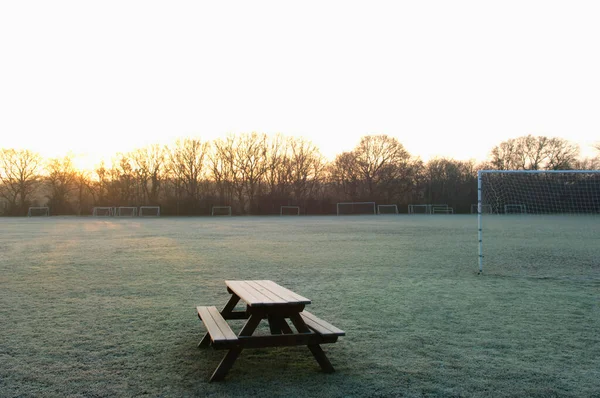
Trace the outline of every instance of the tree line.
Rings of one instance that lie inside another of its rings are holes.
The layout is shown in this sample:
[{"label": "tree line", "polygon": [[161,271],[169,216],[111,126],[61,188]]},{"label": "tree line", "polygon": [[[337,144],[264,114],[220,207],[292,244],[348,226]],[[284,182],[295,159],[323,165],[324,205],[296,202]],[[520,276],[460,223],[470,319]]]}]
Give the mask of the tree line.
[{"label": "tree line", "polygon": [[39,154],[29,150],[0,149],[0,215],[24,216],[30,206],[49,206],[53,215],[90,215],[94,206],[160,206],[163,215],[209,215],[212,206],[232,206],[233,214],[279,214],[280,206],[299,206],[302,214],[331,214],[336,212],[336,203],[366,201],[381,204],[396,204],[402,213],[409,204],[448,204],[458,213],[468,213],[472,204],[477,202],[477,169],[522,170],[600,169],[600,157],[581,159],[579,147],[564,139],[530,135],[504,141],[492,149],[487,160],[481,163],[443,158],[436,158],[425,162],[409,153],[397,139],[386,135],[365,135],[353,150],[339,154],[331,161],[327,161],[315,145],[302,138],[244,132],[209,141],[193,138],[181,139],[169,146],[151,145],[126,153],[118,153],[111,167],[103,163],[93,171],[79,170],[74,167],[72,156],[44,160]]}]

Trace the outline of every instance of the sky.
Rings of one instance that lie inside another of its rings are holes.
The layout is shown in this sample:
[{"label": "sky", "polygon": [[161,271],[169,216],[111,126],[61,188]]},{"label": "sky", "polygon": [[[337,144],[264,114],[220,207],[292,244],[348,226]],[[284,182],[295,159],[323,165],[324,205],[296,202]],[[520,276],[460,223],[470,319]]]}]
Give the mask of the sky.
[{"label": "sky", "polygon": [[0,148],[29,148],[51,158],[74,152],[81,167],[92,167],[98,160],[154,143],[167,144],[182,136],[209,140],[229,134],[255,132],[305,137],[319,147],[327,159],[356,146],[363,135],[384,134],[397,138],[411,154],[426,160],[435,157],[483,160],[500,141],[528,134],[565,138],[581,146],[583,155],[595,155],[592,145],[600,141],[600,1],[325,1],[161,1],[0,1]]}]

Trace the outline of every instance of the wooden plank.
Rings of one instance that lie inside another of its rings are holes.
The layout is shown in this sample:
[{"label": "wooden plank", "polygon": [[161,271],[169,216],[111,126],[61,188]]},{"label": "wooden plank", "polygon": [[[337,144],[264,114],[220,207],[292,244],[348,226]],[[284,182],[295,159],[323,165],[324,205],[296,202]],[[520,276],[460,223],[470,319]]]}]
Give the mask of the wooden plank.
[{"label": "wooden plank", "polygon": [[328,335],[345,336],[345,332],[342,330],[319,318],[307,311],[300,312],[300,314],[307,326],[316,332],[324,335]]},{"label": "wooden plank", "polygon": [[272,292],[285,299],[289,302],[305,304],[310,304],[311,300],[296,293],[270,280],[259,280],[255,282],[263,287],[268,289]]},{"label": "wooden plank", "polygon": [[197,309],[198,315],[203,322],[213,342],[217,344],[222,343],[237,342],[237,337],[223,318],[215,306],[198,306]]},{"label": "wooden plank", "polygon": [[238,344],[243,348],[255,348],[278,347],[287,346],[310,345],[324,343],[328,343],[328,338],[318,334],[310,333],[304,334],[286,334],[272,335],[252,336],[244,337],[240,336]]},{"label": "wooden plank", "polygon": [[231,291],[232,291],[250,306],[260,306],[271,305],[274,303],[270,299],[259,294],[256,290],[252,288],[247,285],[246,281],[226,281],[226,284]]},{"label": "wooden plank", "polygon": [[261,295],[272,302],[275,305],[280,304],[284,305],[290,303],[297,303],[292,300],[292,301],[273,292],[267,288],[261,285],[255,281],[247,281],[246,284],[249,288],[255,289],[257,295]]}]

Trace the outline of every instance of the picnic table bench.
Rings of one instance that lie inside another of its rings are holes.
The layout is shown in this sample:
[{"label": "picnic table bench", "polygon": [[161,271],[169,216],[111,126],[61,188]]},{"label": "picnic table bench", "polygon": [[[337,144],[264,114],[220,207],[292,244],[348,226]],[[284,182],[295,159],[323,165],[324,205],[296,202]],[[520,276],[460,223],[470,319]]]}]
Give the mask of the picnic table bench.
[{"label": "picnic table bench", "polygon": [[[321,348],[319,344],[336,342],[339,336],[344,336],[345,332],[305,310],[305,305],[310,304],[310,300],[269,280],[251,280],[247,281],[225,281],[228,291],[232,296],[220,312],[215,306],[197,306],[197,314],[205,326],[206,332],[198,347],[211,346],[215,349],[228,350],[209,381],[217,381],[224,378],[243,349],[285,346],[307,345],[324,372],[333,372],[334,368]],[[262,319],[268,320],[270,335],[253,335]],[[232,319],[243,319],[247,320],[237,335],[226,321]],[[241,299],[247,305],[244,311],[234,310]],[[295,328],[295,333],[285,319],[290,320]]]}]

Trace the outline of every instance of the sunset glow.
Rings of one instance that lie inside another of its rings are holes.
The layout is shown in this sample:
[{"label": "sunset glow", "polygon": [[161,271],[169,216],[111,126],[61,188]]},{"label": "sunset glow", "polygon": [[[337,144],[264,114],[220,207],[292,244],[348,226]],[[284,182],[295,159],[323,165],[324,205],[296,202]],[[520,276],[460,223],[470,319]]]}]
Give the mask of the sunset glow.
[{"label": "sunset glow", "polygon": [[301,7],[271,1],[220,3],[178,2],[176,6],[158,2],[3,2],[0,8],[0,50],[6,62],[0,63],[0,148],[28,148],[50,158],[74,153],[76,166],[89,169],[120,152],[126,152],[151,144],[169,144],[179,137],[199,137],[206,141],[232,133],[260,132],[308,138],[329,158],[353,148],[365,134],[386,134],[399,139],[413,156],[484,160],[493,146],[506,139],[530,134],[564,138],[580,145],[583,157],[597,154],[591,146],[600,140],[600,96],[600,57],[595,49],[600,27],[596,21],[600,6],[593,2],[549,3],[540,1],[487,4],[479,2],[380,2],[376,4],[337,2],[304,2]]}]

